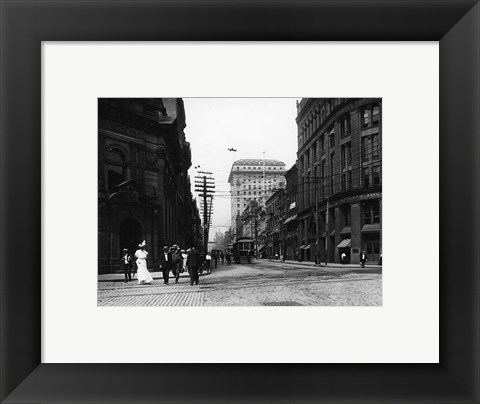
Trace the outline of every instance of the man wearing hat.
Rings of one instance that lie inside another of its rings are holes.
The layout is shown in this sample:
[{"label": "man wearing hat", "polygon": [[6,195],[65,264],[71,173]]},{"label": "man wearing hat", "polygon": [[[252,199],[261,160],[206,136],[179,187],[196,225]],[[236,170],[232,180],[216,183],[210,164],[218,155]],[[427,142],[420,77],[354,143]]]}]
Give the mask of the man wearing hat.
[{"label": "man wearing hat", "polygon": [[182,258],[179,246],[176,244],[174,244],[171,249],[172,263],[172,271],[174,275],[175,279],[175,283],[178,283],[181,267],[182,269]]},{"label": "man wearing hat", "polygon": [[199,251],[193,246],[190,250],[187,255],[187,263],[188,269],[190,276],[190,284],[193,285],[194,283],[198,285],[199,281],[198,269],[200,265],[201,260]]},{"label": "man wearing hat", "polygon": [[122,259],[122,263],[124,267],[125,281],[126,282],[132,281],[131,280],[131,276],[133,263],[133,259],[131,255],[129,254],[128,249],[124,248],[123,250]]},{"label": "man wearing hat", "polygon": [[170,270],[172,267],[172,254],[168,246],[164,246],[162,254],[160,256],[160,266],[159,266],[162,272],[164,283],[167,284],[169,283],[169,274]]}]

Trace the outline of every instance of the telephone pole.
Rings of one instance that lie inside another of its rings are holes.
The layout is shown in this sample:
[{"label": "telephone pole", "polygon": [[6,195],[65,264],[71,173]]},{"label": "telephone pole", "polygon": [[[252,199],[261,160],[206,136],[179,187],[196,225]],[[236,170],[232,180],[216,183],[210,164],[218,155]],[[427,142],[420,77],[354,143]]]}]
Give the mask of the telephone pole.
[{"label": "telephone pole", "polygon": [[203,171],[198,171],[198,175],[195,176],[195,191],[199,192],[199,197],[203,197],[203,212],[204,234],[204,251],[206,255],[208,249],[208,245],[209,229],[211,220],[211,216],[213,201],[214,187],[215,189],[214,179],[211,172]]}]

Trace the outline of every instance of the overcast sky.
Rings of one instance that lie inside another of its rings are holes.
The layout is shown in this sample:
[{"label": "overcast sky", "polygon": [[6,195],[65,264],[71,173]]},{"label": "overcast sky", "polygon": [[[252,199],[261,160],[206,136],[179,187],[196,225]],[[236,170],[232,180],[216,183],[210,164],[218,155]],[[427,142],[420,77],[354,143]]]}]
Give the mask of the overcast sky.
[{"label": "overcast sky", "polygon": [[[194,167],[200,165],[201,170],[212,172],[215,179],[216,187],[213,210],[212,225],[209,239],[213,240],[215,232],[225,232],[230,226],[230,187],[228,183],[228,177],[234,160],[255,158],[261,159],[265,150],[265,159],[276,159],[285,162],[287,171],[296,161],[297,142],[296,111],[296,99],[292,98],[184,98],[186,118],[186,139],[190,142],[192,151],[192,166],[189,171],[193,187],[194,177],[197,173]],[[226,150],[231,147],[237,149],[236,153]]]}]

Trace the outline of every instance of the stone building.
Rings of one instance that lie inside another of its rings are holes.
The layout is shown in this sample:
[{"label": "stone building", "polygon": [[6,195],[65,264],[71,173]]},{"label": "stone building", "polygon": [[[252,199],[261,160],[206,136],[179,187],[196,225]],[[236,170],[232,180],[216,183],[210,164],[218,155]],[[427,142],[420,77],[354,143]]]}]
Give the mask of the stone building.
[{"label": "stone building", "polygon": [[232,228],[237,229],[237,216],[240,216],[250,201],[257,201],[262,207],[268,198],[275,190],[284,186],[285,163],[277,160],[265,159],[243,159],[234,161],[228,179],[231,189],[231,222]]},{"label": "stone building", "polygon": [[285,252],[285,228],[284,224],[286,220],[286,214],[287,210],[286,206],[285,189],[282,188],[275,191],[267,200],[265,206],[267,225],[267,258],[273,258],[277,253],[279,257]]},{"label": "stone building", "polygon": [[320,99],[302,99],[297,105],[298,145],[297,159],[299,184],[298,207],[299,239],[303,259],[339,262],[341,253],[346,252],[348,262],[358,263],[361,249],[366,251],[369,262],[378,261],[382,246],[381,228],[382,194],[382,104],[381,98],[369,99],[345,98],[322,98]]},{"label": "stone building", "polygon": [[293,260],[300,258],[299,244],[298,239],[298,168],[296,162],[287,172],[285,175],[286,182],[285,195],[285,200],[286,218],[284,224],[285,245],[286,259]]},{"label": "stone building", "polygon": [[193,200],[187,171],[191,164],[191,152],[189,143],[185,139],[184,129],[186,125],[184,108],[182,99],[98,99],[98,257],[99,273],[114,272],[120,268],[120,258],[122,249],[127,247],[132,254],[136,250],[139,243],[146,239],[149,254],[147,264],[149,268],[157,266],[160,253],[163,245],[176,243],[183,247],[197,243],[199,224],[198,209]]}]

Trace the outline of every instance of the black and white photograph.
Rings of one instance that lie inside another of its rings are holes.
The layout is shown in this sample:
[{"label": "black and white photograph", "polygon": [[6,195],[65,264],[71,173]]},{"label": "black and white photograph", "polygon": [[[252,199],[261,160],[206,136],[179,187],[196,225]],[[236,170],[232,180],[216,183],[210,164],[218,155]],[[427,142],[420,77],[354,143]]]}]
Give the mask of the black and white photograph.
[{"label": "black and white photograph", "polygon": [[98,306],[382,306],[382,98],[302,98],[98,98]]}]

